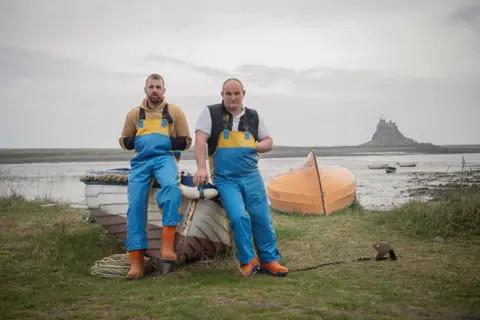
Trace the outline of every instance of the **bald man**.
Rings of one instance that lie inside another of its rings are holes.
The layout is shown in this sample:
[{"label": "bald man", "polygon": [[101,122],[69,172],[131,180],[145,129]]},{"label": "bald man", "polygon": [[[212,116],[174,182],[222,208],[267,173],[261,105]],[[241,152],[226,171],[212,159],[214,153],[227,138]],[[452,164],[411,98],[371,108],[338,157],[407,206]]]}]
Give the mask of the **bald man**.
[{"label": "bald man", "polygon": [[[264,184],[257,164],[257,153],[269,152],[274,144],[262,119],[255,110],[244,107],[243,100],[246,92],[240,80],[231,78],[224,82],[221,93],[222,99],[221,103],[208,106],[203,110],[196,123],[195,130],[196,139],[195,144],[195,155],[198,169],[194,176],[194,183],[198,186],[202,185],[207,179],[206,161],[207,145],[211,179],[216,186],[224,208],[230,221],[229,225],[232,231],[242,274],[247,277],[253,276],[260,267],[260,272],[270,273],[276,276],[284,276],[288,275],[288,269],[278,263],[277,241],[271,217]],[[259,261],[256,256],[254,246],[257,250]]]}]

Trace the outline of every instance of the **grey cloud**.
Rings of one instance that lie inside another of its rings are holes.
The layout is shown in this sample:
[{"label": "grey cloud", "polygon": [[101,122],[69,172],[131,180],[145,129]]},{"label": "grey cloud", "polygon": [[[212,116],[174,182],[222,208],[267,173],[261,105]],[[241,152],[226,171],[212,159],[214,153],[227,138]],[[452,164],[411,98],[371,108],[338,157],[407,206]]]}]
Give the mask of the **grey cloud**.
[{"label": "grey cloud", "polygon": [[197,65],[180,59],[175,58],[157,54],[149,54],[144,59],[145,62],[152,62],[161,63],[165,62],[169,63],[173,63],[180,66],[184,66],[189,68],[193,71],[209,76],[214,77],[225,77],[229,74],[226,71],[206,66]]},{"label": "grey cloud", "polygon": [[[261,87],[255,92],[250,91],[247,100],[251,107],[260,109],[262,114],[271,115],[274,111],[276,119],[268,119],[269,124],[276,135],[288,140],[283,128],[290,128],[295,131],[305,127],[304,145],[313,144],[327,145],[332,144],[358,144],[368,140],[379,117],[384,116],[398,122],[405,134],[423,142],[443,143],[445,141],[476,141],[476,136],[480,134],[473,119],[479,117],[478,101],[480,101],[480,75],[469,78],[429,79],[386,75],[376,72],[334,69],[330,68],[317,68],[298,70],[250,65],[246,68],[238,68],[244,71],[248,69],[249,73],[245,78],[246,86],[254,82],[262,86],[268,85],[279,79],[290,80],[294,89],[281,95],[264,94]],[[289,143],[296,144],[291,139]]]},{"label": "grey cloud", "polygon": [[[360,25],[379,19],[388,23],[393,17],[407,24],[412,14],[437,15],[440,20],[441,16],[436,9],[449,8],[458,4],[468,3],[468,0],[458,0],[454,2],[449,0],[428,0],[420,1],[412,0],[394,1],[370,0],[366,1],[346,0],[337,1],[319,0],[277,0],[273,1],[243,0],[241,7],[234,3],[230,6],[221,0],[210,0],[208,9],[215,12],[218,17],[234,14],[251,16],[255,18],[255,25],[260,25],[264,28],[286,27],[327,28],[342,28],[343,23],[351,23]],[[371,19],[374,14],[375,18]]]},{"label": "grey cloud", "polygon": [[[475,119],[480,117],[478,106],[480,99],[480,77],[439,79],[404,77],[369,71],[346,70],[330,68],[315,68],[300,70],[254,65],[246,65],[235,69],[243,74],[240,78],[245,84],[248,92],[245,101],[248,106],[258,110],[265,119],[275,141],[280,144],[301,145],[347,145],[358,144],[368,141],[373,133],[378,119],[384,117],[396,121],[403,133],[421,142],[431,142],[436,144],[478,142],[479,131]],[[171,97],[185,107],[192,126],[203,106],[220,101],[220,97],[214,94],[206,96]],[[272,94],[266,88],[279,80],[291,81],[294,89],[280,94]],[[254,84],[258,86],[254,90],[250,90]]]},{"label": "grey cloud", "polygon": [[53,79],[57,77],[81,77],[90,75],[92,72],[101,73],[100,69],[92,67],[87,67],[79,61],[55,56],[49,53],[38,51],[27,50],[20,48],[5,46],[0,46],[0,66],[2,70],[1,78],[13,80],[21,78],[44,78]]},{"label": "grey cloud", "polygon": [[[8,140],[2,140],[2,144],[13,147],[12,141],[18,140],[21,145],[40,146],[45,143],[52,145],[58,144],[67,147],[73,145],[89,146],[98,136],[109,135],[113,132],[105,132],[102,128],[108,121],[104,119],[115,119],[119,122],[123,122],[123,113],[143,99],[143,87],[144,75],[132,73],[126,74],[89,66],[74,60],[57,57],[48,53],[24,50],[18,48],[0,47],[0,67],[2,71],[0,75],[0,90],[1,104],[6,107],[0,120],[0,126],[3,133],[13,133]],[[15,134],[19,129],[30,134]],[[20,128],[18,122],[11,119],[22,119]],[[118,128],[113,134],[118,135]]]},{"label": "grey cloud", "polygon": [[[277,144],[302,145],[352,145],[369,141],[380,116],[396,121],[404,134],[422,142],[445,143],[478,143],[479,130],[476,121],[480,116],[480,111],[477,107],[477,101],[480,101],[480,93],[476,89],[480,83],[480,79],[470,83],[465,82],[425,80],[414,82],[398,79],[380,86],[375,84],[365,85],[366,90],[372,93],[371,97],[364,98],[346,87],[336,87],[334,99],[325,99],[320,96],[307,96],[297,92],[288,92],[284,95],[269,94],[260,90],[248,91],[245,101],[248,106],[257,110],[264,119]],[[185,109],[189,122],[192,127],[202,108],[221,99],[219,95],[212,94],[207,96],[170,97]]]},{"label": "grey cloud", "polygon": [[[0,139],[0,147],[118,147],[117,140],[127,111],[142,99],[144,79],[151,71],[166,72],[169,83],[168,99],[184,109],[192,131],[196,119],[204,106],[221,100],[219,89],[224,78],[235,75],[244,81],[247,91],[246,103],[264,116],[276,144],[313,145],[360,144],[370,139],[380,115],[396,121],[405,135],[424,142],[443,143],[478,143],[479,131],[480,72],[473,35],[461,28],[447,28],[443,20],[451,11],[450,22],[478,30],[478,11],[459,6],[468,3],[436,0],[386,2],[378,0],[368,2],[350,1],[301,1],[294,4],[288,0],[275,2],[246,0],[240,5],[217,0],[205,2],[169,2],[130,2],[2,1],[0,5],[0,43],[15,43],[17,47],[0,47],[0,103],[3,112],[0,121],[0,132],[5,139]],[[298,42],[298,56],[279,51],[275,58],[267,53],[276,46],[289,52],[291,37],[300,30],[306,31],[305,48]],[[252,47],[249,40],[257,35],[280,38],[260,48]],[[219,52],[224,40],[235,52],[227,59]],[[265,61],[285,66],[303,65],[304,69],[285,68],[262,65]],[[361,66],[363,62],[372,69],[364,71],[330,66]],[[401,73],[388,75],[381,69],[393,67]],[[412,77],[405,74],[429,74],[430,78]],[[53,52],[29,51],[24,48],[41,48]],[[64,54],[79,59],[67,59],[55,54]],[[328,55],[339,55],[340,59],[329,59]],[[237,42],[235,35],[242,35]]]},{"label": "grey cloud", "polygon": [[479,34],[480,34],[480,4],[475,5],[471,5],[465,6],[460,7],[451,13],[448,17],[447,21],[453,24],[458,24],[462,25],[471,30]]},{"label": "grey cloud", "polygon": [[260,85],[270,85],[276,80],[285,79],[295,81],[298,71],[289,68],[273,67],[258,65],[243,65],[236,68],[235,71],[239,72],[245,80],[254,82]]},{"label": "grey cloud", "polygon": [[351,70],[337,68],[317,67],[297,70],[289,68],[265,66],[261,65],[243,65],[235,69],[252,80],[259,79],[268,79],[271,81],[278,79],[287,79],[295,81],[298,80],[309,80],[322,82],[343,81],[347,78],[363,79],[367,78],[369,79],[379,77],[379,75],[371,71]]},{"label": "grey cloud", "polygon": [[[477,89],[480,84],[480,79],[461,80],[403,79],[399,78],[381,83],[366,79],[362,84],[364,89],[371,94],[365,97],[339,81],[336,86],[330,85],[327,91],[332,92],[334,99],[324,99],[319,91],[316,95],[303,95],[300,87],[311,80],[297,76],[296,90],[280,95],[271,94],[262,90],[262,86],[248,92],[245,102],[248,106],[258,110],[264,118],[276,144],[303,145],[345,145],[360,144],[370,139],[379,117],[383,116],[397,122],[402,132],[406,135],[422,142],[445,143],[477,143],[479,134],[476,119],[480,118],[480,111],[477,107],[480,95]],[[1,147],[26,147],[30,146],[53,147],[117,147],[117,141],[126,112],[143,98],[141,78],[137,83],[132,80],[113,90],[103,89],[94,94],[91,88],[80,87],[62,94],[53,94],[46,83],[39,82],[24,86],[17,93],[5,95],[6,91],[2,92],[2,105],[13,106],[6,109],[0,122],[2,133],[14,133],[9,140],[3,139]],[[206,105],[222,101],[218,92],[206,92],[203,96],[189,95],[171,95],[168,100],[182,107],[187,117],[192,134],[195,120]],[[35,138],[18,134],[24,127],[35,133]],[[348,80],[347,73],[343,71],[336,74],[330,70],[331,76]],[[23,128],[19,128],[12,119],[22,119]],[[68,85],[58,88],[61,93]],[[13,86],[8,86],[3,90],[10,90]],[[28,92],[32,96],[27,96],[21,92]],[[247,86],[251,84],[250,80],[246,80]]]},{"label": "grey cloud", "polygon": [[191,64],[187,62],[180,59],[165,56],[157,54],[149,54],[144,57],[144,62],[167,62],[185,66],[190,66]]},{"label": "grey cloud", "polygon": [[[5,31],[0,34],[0,39],[9,43],[29,39],[41,39],[48,43],[83,41],[90,43],[101,43],[107,38],[112,42],[145,36],[151,43],[161,41],[163,37],[178,31],[199,28],[206,32],[223,25],[227,28],[237,23],[236,19],[246,23],[236,30],[241,33],[242,28],[257,28],[261,25],[265,30],[283,26],[296,27],[301,26],[330,28],[342,22],[356,21],[360,19],[370,19],[373,13],[378,17],[400,14],[408,15],[413,11],[429,12],[432,6],[446,6],[449,2],[437,0],[431,1],[417,1],[409,0],[385,3],[385,1],[375,0],[366,3],[352,0],[344,1],[331,1],[303,0],[295,2],[288,0],[265,1],[251,0],[243,0],[241,6],[234,2],[228,3],[222,0],[200,1],[157,1],[153,2],[120,0],[114,1],[65,1],[61,0],[39,1],[18,0],[20,1],[2,1],[0,5],[0,28]],[[177,41],[189,41],[180,38]],[[18,23],[20,16],[23,23]]]},{"label": "grey cloud", "polygon": [[301,70],[297,70],[285,68],[277,68],[258,65],[250,65],[248,66],[242,66],[237,69],[244,75],[240,78],[243,79],[247,88],[249,83],[254,83],[262,87],[266,87],[274,85],[276,81],[283,81],[290,84],[291,90],[283,93],[283,95],[293,95],[297,96],[306,95],[331,100],[353,101],[370,99],[375,100],[378,95],[378,90],[384,87],[388,88],[398,86],[398,83],[415,83],[415,79],[402,77],[370,71],[354,70],[350,70],[335,68],[326,68],[318,67]]},{"label": "grey cloud", "polygon": [[[123,73],[88,65],[73,59],[68,59],[44,52],[27,50],[19,48],[0,46],[0,103],[3,107],[0,119],[0,133],[9,139],[1,139],[0,147],[86,147],[118,147],[118,140],[126,114],[130,108],[135,107],[144,97],[143,87],[145,78],[148,74],[136,73]],[[206,102],[219,100],[215,95],[208,97],[172,97],[172,102],[180,104],[184,110],[190,122],[194,121],[200,109]]]},{"label": "grey cloud", "polygon": [[[33,51],[10,47],[0,46],[0,68],[2,72],[0,76],[1,87],[0,92],[3,99],[9,99],[9,103],[23,104],[21,109],[38,108],[36,101],[43,101],[42,108],[49,108],[49,105],[70,106],[73,101],[82,101],[82,109],[87,110],[103,105],[97,101],[102,97],[111,95],[113,101],[118,95],[117,91],[121,88],[123,94],[144,94],[141,90],[145,75],[137,73],[128,73],[116,72],[101,68],[90,66],[76,60],[59,57],[52,54],[39,51]],[[138,90],[128,89],[138,87]],[[109,104],[103,104],[108,108]]]},{"label": "grey cloud", "polygon": [[[203,23],[206,16],[198,15],[196,12],[204,7],[202,3],[195,1],[189,2],[187,11],[181,2],[169,2],[167,7],[164,1],[134,1],[121,0],[111,1],[66,1],[60,0],[36,1],[19,0],[21,1],[2,1],[0,5],[1,12],[0,29],[9,31],[0,33],[0,39],[7,39],[12,40],[18,37],[34,38],[41,37],[46,41],[62,39],[69,42],[78,38],[84,41],[87,34],[87,41],[104,41],[106,33],[110,35],[109,39],[120,39],[137,35],[147,34],[145,30],[153,30],[157,36],[150,35],[152,41],[158,41],[164,32],[188,28]],[[20,18],[23,23],[18,23]]]},{"label": "grey cloud", "polygon": [[205,66],[192,66],[192,69],[198,72],[218,78],[226,78],[229,74],[228,72],[218,69]]},{"label": "grey cloud", "polygon": [[145,76],[144,74],[119,72],[96,66],[92,66],[76,59],[67,58],[43,51],[26,49],[16,47],[0,45],[0,66],[2,70],[0,77],[12,80],[16,78],[47,78],[51,80],[66,77],[73,79],[85,77],[90,80],[94,80],[99,77],[113,77],[128,78],[141,76]]},{"label": "grey cloud", "polygon": [[[4,108],[19,116],[25,112],[30,115],[33,110],[55,110],[61,112],[66,110],[79,108],[87,114],[91,110],[102,108],[106,110],[115,110],[122,100],[139,100],[143,94],[142,88],[145,75],[137,73],[128,73],[116,72],[101,68],[90,66],[76,60],[63,58],[44,52],[24,50],[19,48],[0,46],[0,68],[2,72],[0,76],[0,93],[2,104]],[[54,116],[48,118],[54,120]],[[7,120],[2,118],[2,122]]]}]

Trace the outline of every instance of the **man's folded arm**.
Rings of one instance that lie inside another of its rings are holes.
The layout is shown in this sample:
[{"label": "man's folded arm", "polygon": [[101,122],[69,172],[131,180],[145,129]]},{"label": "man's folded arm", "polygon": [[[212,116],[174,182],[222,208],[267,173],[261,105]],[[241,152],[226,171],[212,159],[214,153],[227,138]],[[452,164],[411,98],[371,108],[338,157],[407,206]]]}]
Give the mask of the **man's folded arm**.
[{"label": "man's folded arm", "polygon": [[186,149],[187,149],[188,142],[187,141],[188,137],[184,136],[179,136],[175,137],[170,137],[170,140],[172,145],[172,149],[182,151]]},{"label": "man's folded arm", "polygon": [[173,149],[181,151],[188,150],[192,144],[192,140],[190,132],[188,123],[184,113],[181,109],[178,109],[174,119],[175,123],[174,128],[175,126],[175,137],[170,138]]},{"label": "man's folded arm", "polygon": [[126,150],[133,150],[134,148],[134,142],[136,134],[136,120],[134,109],[133,109],[128,112],[128,113],[126,117],[122,131],[121,136],[119,139],[119,143],[122,148]]}]

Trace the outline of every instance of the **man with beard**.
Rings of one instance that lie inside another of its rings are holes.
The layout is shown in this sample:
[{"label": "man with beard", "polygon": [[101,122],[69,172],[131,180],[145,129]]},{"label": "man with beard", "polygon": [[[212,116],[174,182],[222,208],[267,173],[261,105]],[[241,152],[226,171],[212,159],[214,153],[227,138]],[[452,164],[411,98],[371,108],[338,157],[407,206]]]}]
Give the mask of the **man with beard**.
[{"label": "man with beard", "polygon": [[[262,119],[256,110],[244,107],[243,99],[246,92],[240,80],[232,78],[224,82],[221,93],[223,99],[221,103],[207,106],[199,117],[195,127],[196,136],[195,145],[195,153],[198,169],[194,176],[194,182],[198,187],[207,180],[206,161],[207,150],[210,167],[210,175],[217,188],[220,198],[229,219],[235,245],[237,249],[237,257],[241,265],[241,273],[247,277],[254,275],[260,263],[260,272],[270,273],[276,276],[287,276],[288,268],[281,266],[278,262],[279,254],[275,232],[271,219],[269,206],[264,183],[257,164],[257,154],[271,151],[273,142]],[[259,263],[255,254],[257,248]]]},{"label": "man with beard", "polygon": [[176,227],[181,220],[179,212],[182,194],[180,187],[180,179],[177,164],[179,158],[178,154],[183,150],[187,150],[191,145],[192,141],[188,124],[184,112],[177,106],[167,102],[164,95],[165,91],[165,84],[163,78],[157,74],[152,74],[146,80],[145,91],[146,97],[139,105],[128,112],[119,141],[122,148],[136,151],[136,155],[131,161],[131,170],[128,177],[128,201],[129,207],[127,213],[127,236],[125,243],[130,259],[131,266],[126,279],[141,279],[144,275],[144,252],[148,249],[147,230],[147,219],[148,197],[154,178],[160,185],[162,189],[155,195],[159,207],[162,211],[162,233],[161,262],[171,263],[175,262],[177,258],[174,246]]}]

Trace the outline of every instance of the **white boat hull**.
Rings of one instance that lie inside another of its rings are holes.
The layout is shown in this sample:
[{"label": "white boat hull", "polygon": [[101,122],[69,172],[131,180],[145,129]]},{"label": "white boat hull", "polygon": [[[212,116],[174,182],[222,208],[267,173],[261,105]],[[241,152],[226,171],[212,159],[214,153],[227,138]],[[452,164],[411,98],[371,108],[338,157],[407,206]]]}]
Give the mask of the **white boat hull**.
[{"label": "white boat hull", "polygon": [[[217,199],[190,199],[183,195],[180,212],[184,215],[182,222],[177,228],[176,249],[179,260],[188,261],[196,260],[206,256],[212,257],[226,250],[230,245],[230,238],[228,224],[225,211]],[[86,203],[97,223],[105,227],[109,232],[117,235],[123,240],[126,236],[126,219],[128,208],[127,184],[123,182],[119,183],[104,183],[93,178],[89,180],[84,177],[80,179],[85,182],[85,191]],[[146,254],[159,260],[160,252],[162,220],[161,211],[158,206],[155,195],[161,188],[155,187],[150,190],[147,214],[147,226],[149,247]]]}]

